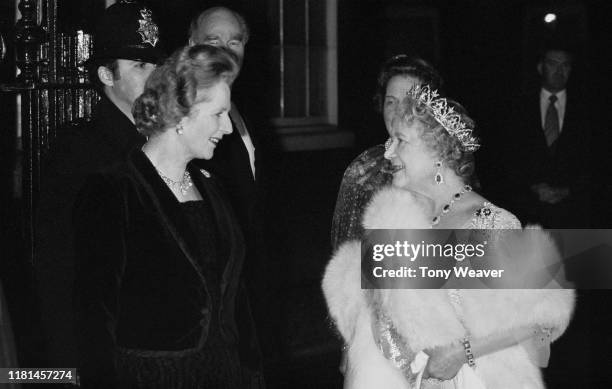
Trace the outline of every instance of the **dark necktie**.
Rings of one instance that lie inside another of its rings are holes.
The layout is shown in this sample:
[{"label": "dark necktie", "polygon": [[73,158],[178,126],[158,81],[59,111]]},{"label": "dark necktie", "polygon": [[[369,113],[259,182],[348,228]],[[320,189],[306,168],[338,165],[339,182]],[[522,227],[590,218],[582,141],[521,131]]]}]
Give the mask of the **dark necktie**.
[{"label": "dark necktie", "polygon": [[546,138],[547,144],[549,147],[555,142],[559,135],[559,121],[558,112],[555,106],[555,102],[557,101],[557,98],[554,94],[549,97],[549,104],[546,113],[544,125],[544,130]]}]

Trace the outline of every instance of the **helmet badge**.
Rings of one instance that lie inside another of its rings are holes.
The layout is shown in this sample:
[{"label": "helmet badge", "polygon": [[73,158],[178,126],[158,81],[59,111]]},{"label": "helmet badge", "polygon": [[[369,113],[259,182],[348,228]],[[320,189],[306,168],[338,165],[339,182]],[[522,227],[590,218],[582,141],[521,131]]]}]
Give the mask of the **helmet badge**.
[{"label": "helmet badge", "polygon": [[143,43],[150,43],[154,48],[158,41],[159,36],[159,32],[158,27],[152,19],[152,14],[150,10],[146,8],[144,8],[139,11],[142,18],[139,21],[139,29],[137,30],[140,35],[142,39]]}]

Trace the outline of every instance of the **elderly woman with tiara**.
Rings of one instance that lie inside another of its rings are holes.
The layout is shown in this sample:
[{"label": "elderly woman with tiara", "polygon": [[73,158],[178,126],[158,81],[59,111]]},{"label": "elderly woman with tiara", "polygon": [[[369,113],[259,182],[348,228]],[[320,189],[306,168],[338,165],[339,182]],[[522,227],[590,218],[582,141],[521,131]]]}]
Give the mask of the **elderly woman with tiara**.
[{"label": "elderly woman with tiara", "polygon": [[[363,232],[361,225],[363,211],[375,192],[391,182],[390,166],[389,161],[384,158],[385,146],[381,144],[370,148],[359,155],[345,170],[337,198],[332,224],[331,241],[334,249],[347,240],[360,238]],[[382,114],[387,133],[391,134],[391,120],[397,107],[413,86],[421,84],[426,84],[436,89],[441,86],[442,80],[437,71],[426,61],[420,58],[402,54],[392,57],[383,64],[378,76],[376,93],[374,97],[375,109]]]},{"label": "elderly woman with tiara", "polygon": [[[341,244],[326,269],[323,286],[330,314],[346,345],[348,364],[345,375],[345,388],[527,388],[544,388],[539,367],[546,364],[550,343],[561,335],[569,324],[574,302],[573,291],[568,289],[361,289],[361,269],[360,240],[352,240]],[[415,86],[398,106],[391,119],[391,138],[384,156],[391,162],[392,185],[377,192],[364,212],[362,227],[384,229],[454,229],[491,230],[520,229],[521,225],[514,215],[492,204],[474,191],[470,185],[474,168],[474,154],[480,143],[473,131],[474,123],[459,105],[441,98],[427,86]],[[524,262],[537,261],[539,256],[558,257],[554,244],[542,230],[530,229],[534,233],[520,241]]]}]

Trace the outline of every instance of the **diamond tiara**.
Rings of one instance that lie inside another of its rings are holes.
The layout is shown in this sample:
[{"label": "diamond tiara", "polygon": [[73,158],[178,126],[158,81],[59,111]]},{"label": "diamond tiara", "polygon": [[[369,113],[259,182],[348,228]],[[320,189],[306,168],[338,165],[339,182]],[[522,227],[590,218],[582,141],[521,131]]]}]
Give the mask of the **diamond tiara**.
[{"label": "diamond tiara", "polygon": [[441,98],[436,90],[432,90],[428,85],[416,85],[409,91],[408,96],[421,104],[425,105],[432,113],[435,120],[444,127],[448,134],[458,139],[465,151],[473,152],[477,150],[480,146],[477,138],[472,135],[473,129],[469,128],[461,119],[461,115],[456,112],[452,106],[450,106],[445,98]]}]

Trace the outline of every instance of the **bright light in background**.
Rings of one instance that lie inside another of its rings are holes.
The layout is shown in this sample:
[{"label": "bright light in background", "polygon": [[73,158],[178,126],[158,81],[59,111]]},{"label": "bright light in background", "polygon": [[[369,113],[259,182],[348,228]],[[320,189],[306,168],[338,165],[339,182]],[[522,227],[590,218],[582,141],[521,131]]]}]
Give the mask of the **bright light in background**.
[{"label": "bright light in background", "polygon": [[545,15],[544,20],[545,23],[551,23],[555,21],[556,21],[557,17],[556,14],[552,13],[549,13]]}]

